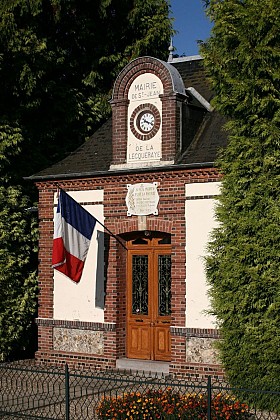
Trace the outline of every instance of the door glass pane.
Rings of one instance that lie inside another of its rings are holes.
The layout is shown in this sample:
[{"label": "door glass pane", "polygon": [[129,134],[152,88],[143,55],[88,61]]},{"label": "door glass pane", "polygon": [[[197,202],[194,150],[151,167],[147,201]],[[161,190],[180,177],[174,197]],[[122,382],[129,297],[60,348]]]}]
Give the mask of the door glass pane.
[{"label": "door glass pane", "polygon": [[148,255],[133,255],[132,258],[132,314],[147,315],[148,313]]},{"label": "door glass pane", "polygon": [[158,276],[159,280],[158,289],[159,302],[158,309],[158,314],[161,316],[166,316],[171,314],[171,255],[158,255]]}]

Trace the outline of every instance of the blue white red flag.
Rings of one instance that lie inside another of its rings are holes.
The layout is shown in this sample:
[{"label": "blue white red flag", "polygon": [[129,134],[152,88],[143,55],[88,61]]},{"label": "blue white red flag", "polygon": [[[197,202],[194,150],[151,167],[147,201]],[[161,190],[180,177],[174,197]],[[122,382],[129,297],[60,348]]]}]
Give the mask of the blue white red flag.
[{"label": "blue white red flag", "polygon": [[60,190],[56,215],[55,214],[52,264],[53,268],[64,274],[72,280],[76,282],[80,281],[89,247],[91,239],[97,220],[87,211],[63,190]]}]

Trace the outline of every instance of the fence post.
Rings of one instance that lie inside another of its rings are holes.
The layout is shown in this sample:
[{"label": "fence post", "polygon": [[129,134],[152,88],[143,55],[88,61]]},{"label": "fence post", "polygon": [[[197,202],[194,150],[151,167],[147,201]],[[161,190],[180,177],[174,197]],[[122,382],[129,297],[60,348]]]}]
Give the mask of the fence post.
[{"label": "fence post", "polygon": [[207,420],[211,420],[211,409],[212,395],[212,391],[211,376],[208,376],[207,385]]},{"label": "fence post", "polygon": [[70,406],[69,389],[69,371],[67,363],[65,365],[65,419],[68,420],[70,419],[69,412],[70,414]]}]

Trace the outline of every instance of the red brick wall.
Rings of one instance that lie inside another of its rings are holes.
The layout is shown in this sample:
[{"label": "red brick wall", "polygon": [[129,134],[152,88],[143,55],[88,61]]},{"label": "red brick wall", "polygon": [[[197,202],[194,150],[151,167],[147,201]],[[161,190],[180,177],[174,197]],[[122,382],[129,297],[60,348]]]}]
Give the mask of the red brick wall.
[{"label": "red brick wall", "polygon": [[132,61],[129,65],[128,64],[120,74],[116,81],[114,88],[113,97],[111,102],[112,110],[112,119],[113,123],[112,130],[113,159],[112,164],[121,164],[126,162],[127,138],[127,112],[128,102],[127,97],[129,89],[134,79],[141,74],[150,73],[154,74],[162,80],[164,93],[160,96],[162,103],[162,161],[170,161],[175,160],[178,149],[180,132],[178,129],[180,118],[177,111],[177,102],[185,99],[182,95],[175,93],[173,87],[171,76],[168,70],[161,61],[150,57],[142,57]]},{"label": "red brick wall", "polygon": [[54,191],[46,189],[39,190],[39,227],[40,231],[39,256],[39,282],[40,294],[38,312],[38,316],[44,318],[53,318],[53,282],[49,280],[53,275],[53,270],[51,266],[52,262],[52,252],[53,230],[53,203]]},{"label": "red brick wall", "polygon": [[[171,233],[172,251],[172,326],[184,327],[186,304],[185,300],[186,288],[185,280],[186,276],[185,265],[186,260],[185,245],[186,228],[185,223],[185,184],[192,182],[209,182],[219,180],[219,174],[214,168],[203,169],[163,171],[154,172],[150,171],[139,174],[111,174],[101,177],[85,179],[65,180],[58,180],[59,185],[66,190],[81,190],[104,189],[104,206],[105,226],[115,234],[121,234],[138,230],[137,223],[137,216],[128,217],[125,199],[127,192],[127,185],[142,182],[157,182],[159,195],[158,216],[151,215],[147,217],[147,229]],[[108,248],[107,280],[104,319],[105,323],[116,323],[115,330],[104,330],[104,355],[78,354],[54,351],[52,340],[52,327],[45,325],[39,325],[39,348],[36,356],[38,361],[52,363],[61,363],[65,361],[76,366],[115,366],[116,358],[125,356],[126,296],[126,251],[114,237],[110,236],[108,242]],[[39,305],[39,318],[53,318],[53,271],[51,264],[53,228],[53,197],[58,185],[54,181],[36,183],[39,190],[39,217],[40,221],[39,260],[39,284],[40,288]],[[186,338],[175,334],[172,338],[172,369],[189,372],[195,368],[186,364]],[[213,366],[211,370],[220,372],[220,368]],[[205,371],[197,366],[200,371]]]}]

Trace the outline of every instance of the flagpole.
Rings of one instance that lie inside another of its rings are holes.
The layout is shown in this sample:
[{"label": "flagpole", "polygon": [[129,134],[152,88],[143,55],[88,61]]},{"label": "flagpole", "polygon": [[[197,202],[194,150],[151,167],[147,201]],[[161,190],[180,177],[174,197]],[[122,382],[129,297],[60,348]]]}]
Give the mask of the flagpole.
[{"label": "flagpole", "polygon": [[126,246],[122,243],[120,239],[115,235],[103,224],[97,219],[95,218],[98,223],[106,230],[107,230],[109,234],[115,238],[123,247],[123,248],[127,250]]},{"label": "flagpole", "polygon": [[[97,222],[113,237],[121,244],[123,248],[127,250],[126,246],[125,246],[119,238],[114,234],[103,224],[94,216],[90,213],[88,211],[88,210],[83,207],[80,203],[76,202],[81,208],[93,217],[94,217]],[[67,192],[57,184],[58,188],[63,191],[67,194]],[[71,195],[70,197],[72,198]]]}]

